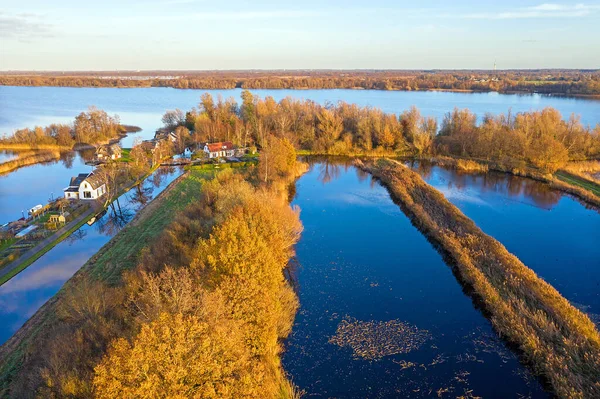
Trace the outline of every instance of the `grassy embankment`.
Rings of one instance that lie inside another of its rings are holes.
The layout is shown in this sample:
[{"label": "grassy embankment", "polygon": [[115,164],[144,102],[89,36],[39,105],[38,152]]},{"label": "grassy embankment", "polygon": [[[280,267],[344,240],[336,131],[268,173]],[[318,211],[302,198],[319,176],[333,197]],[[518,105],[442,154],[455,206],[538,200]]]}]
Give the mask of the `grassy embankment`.
[{"label": "grassy embankment", "polygon": [[517,346],[524,358],[541,377],[546,380],[557,395],[566,398],[585,398],[600,397],[600,335],[588,317],[569,303],[557,290],[540,278],[496,240],[482,232],[477,226],[439,192],[424,182],[419,175],[400,164],[389,160],[379,160],[365,165],[359,162],[359,166],[369,172],[383,183],[411,219],[414,225],[426,235],[451,262],[458,277],[481,305],[498,333]]},{"label": "grassy embankment", "polygon": [[194,201],[204,178],[212,174],[192,169],[175,181],[145,208],[139,212],[131,222],[105,245],[91,258],[84,265],[65,285],[57,295],[44,304],[15,335],[0,348],[0,397],[4,397],[7,393],[11,382],[20,369],[22,363],[29,355],[36,341],[48,326],[56,321],[56,311],[61,301],[65,291],[77,285],[79,281],[89,276],[115,283],[120,279],[122,271],[134,266],[142,249],[159,236],[162,231],[175,217],[176,213]]},{"label": "grassy embankment", "polygon": [[60,151],[41,151],[39,152],[26,152],[18,155],[18,158],[10,160],[6,162],[0,163],[0,175],[8,173],[20,168],[40,163],[56,161],[56,160],[60,159]]},{"label": "grassy embankment", "polygon": [[580,162],[570,162],[562,169],[556,173],[556,177],[564,182],[574,186],[578,186],[593,193],[600,198],[600,179],[594,175],[600,172],[600,161],[582,161]]}]

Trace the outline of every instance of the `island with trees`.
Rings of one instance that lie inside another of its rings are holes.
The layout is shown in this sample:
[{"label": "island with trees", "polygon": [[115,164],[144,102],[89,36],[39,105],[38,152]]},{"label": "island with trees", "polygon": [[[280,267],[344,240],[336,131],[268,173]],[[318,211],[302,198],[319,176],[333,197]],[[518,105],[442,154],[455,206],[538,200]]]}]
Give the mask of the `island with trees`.
[{"label": "island with trees", "polygon": [[316,70],[188,71],[171,71],[41,72],[16,71],[0,73],[0,85],[13,86],[104,87],[171,87],[181,89],[354,89],[389,90],[431,90],[518,93],[538,93],[551,95],[595,97],[600,95],[600,70],[579,70],[541,69],[539,70],[452,70]]}]

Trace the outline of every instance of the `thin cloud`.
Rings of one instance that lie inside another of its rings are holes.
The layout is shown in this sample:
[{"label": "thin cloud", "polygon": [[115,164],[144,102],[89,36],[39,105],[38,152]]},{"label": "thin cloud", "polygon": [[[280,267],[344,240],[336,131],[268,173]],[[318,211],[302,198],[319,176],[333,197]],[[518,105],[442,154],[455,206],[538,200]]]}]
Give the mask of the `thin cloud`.
[{"label": "thin cloud", "polygon": [[30,41],[33,39],[51,37],[55,35],[55,29],[54,25],[42,21],[42,17],[40,15],[27,13],[28,14],[23,14],[11,15],[6,13],[0,12],[0,37],[4,39],[16,39],[22,41]]},{"label": "thin cloud", "polygon": [[573,18],[589,16],[600,11],[600,5],[591,5],[583,4],[569,5],[549,3],[540,4],[540,5],[493,13],[488,12],[476,13],[472,13],[460,15],[455,15],[455,17],[470,19],[487,19],[496,20],[519,19],[552,18]]}]

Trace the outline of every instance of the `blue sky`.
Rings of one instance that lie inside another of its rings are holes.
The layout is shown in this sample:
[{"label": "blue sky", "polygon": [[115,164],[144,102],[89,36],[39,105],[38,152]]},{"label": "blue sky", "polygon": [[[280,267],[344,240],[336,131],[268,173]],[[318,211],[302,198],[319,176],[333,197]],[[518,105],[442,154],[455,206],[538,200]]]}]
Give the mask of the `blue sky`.
[{"label": "blue sky", "polygon": [[600,2],[574,2],[546,3],[538,1],[476,1],[454,0],[397,1],[387,0],[355,1],[298,1],[231,0],[224,2],[205,0],[107,0],[90,2],[78,0],[0,0],[0,70],[43,70],[184,69],[241,69],[348,68],[415,69],[492,68],[495,59],[499,68],[600,68]]}]

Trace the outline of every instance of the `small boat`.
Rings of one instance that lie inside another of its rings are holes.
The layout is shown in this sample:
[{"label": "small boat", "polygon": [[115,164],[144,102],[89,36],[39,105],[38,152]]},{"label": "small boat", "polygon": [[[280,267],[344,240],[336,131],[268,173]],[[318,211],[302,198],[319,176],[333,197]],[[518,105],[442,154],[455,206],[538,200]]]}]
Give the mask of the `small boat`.
[{"label": "small boat", "polygon": [[105,208],[102,212],[100,212],[92,217],[87,223],[90,226],[92,226],[95,222],[103,217],[106,213],[107,212]]}]

